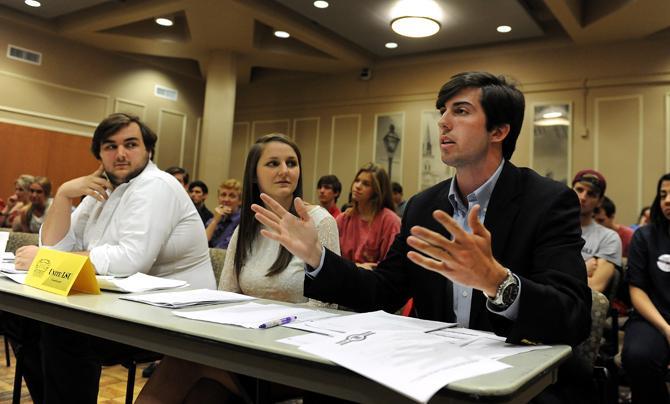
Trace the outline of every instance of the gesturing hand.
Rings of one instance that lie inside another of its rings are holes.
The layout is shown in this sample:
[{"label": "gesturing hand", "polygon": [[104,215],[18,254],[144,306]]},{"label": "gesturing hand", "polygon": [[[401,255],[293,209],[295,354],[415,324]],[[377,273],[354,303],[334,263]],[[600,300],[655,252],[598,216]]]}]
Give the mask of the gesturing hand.
[{"label": "gesturing hand", "polygon": [[108,198],[106,191],[108,189],[112,189],[112,184],[106,179],[102,177],[104,171],[101,164],[100,167],[90,175],[76,178],[62,184],[58,191],[58,195],[66,196],[69,199],[78,198],[84,195],[91,196],[102,202]]},{"label": "gesturing hand", "polygon": [[468,214],[468,224],[473,233],[467,233],[450,215],[440,210],[433,211],[433,216],[452,236],[452,241],[438,233],[420,226],[412,226],[411,233],[407,240],[409,245],[425,255],[412,251],[408,252],[407,256],[413,262],[425,268],[439,273],[455,282],[481,290],[490,296],[495,296],[498,285],[506,278],[507,272],[501,264],[496,261],[492,254],[490,233],[477,218],[480,208],[477,204]]},{"label": "gesturing hand", "polygon": [[217,215],[217,219],[225,218],[231,215],[232,213],[232,207],[229,206],[219,205],[215,208],[215,212],[214,213],[216,217]]},{"label": "gesturing hand", "polygon": [[254,204],[250,207],[256,213],[254,217],[271,230],[261,229],[261,234],[266,237],[277,241],[295,256],[301,259],[310,266],[315,267],[319,266],[321,255],[321,244],[319,243],[317,230],[301,198],[295,198],[294,202],[296,211],[299,217],[292,214],[285,209],[277,202],[265,193],[260,195],[266,207]]}]

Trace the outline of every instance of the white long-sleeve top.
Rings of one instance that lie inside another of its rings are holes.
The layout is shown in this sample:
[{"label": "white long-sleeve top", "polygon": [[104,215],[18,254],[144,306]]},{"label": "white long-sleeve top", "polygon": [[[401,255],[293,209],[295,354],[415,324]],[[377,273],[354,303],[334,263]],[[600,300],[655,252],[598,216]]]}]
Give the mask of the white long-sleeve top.
[{"label": "white long-sleeve top", "polygon": [[127,276],[140,272],[155,276],[183,280],[195,287],[216,288],[204,227],[194,205],[181,185],[170,175],[160,170],[150,161],[142,172],[136,177],[114,189],[104,203],[87,196],[72,214],[70,227],[65,237],[52,248],[62,251],[87,251],[97,273],[103,275]]}]

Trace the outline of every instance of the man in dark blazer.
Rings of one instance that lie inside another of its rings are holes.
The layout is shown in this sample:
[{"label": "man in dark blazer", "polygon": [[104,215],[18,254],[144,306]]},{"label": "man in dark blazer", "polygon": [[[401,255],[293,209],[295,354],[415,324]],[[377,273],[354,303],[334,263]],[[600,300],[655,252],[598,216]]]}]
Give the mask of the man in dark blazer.
[{"label": "man in dark blazer", "polygon": [[400,232],[386,257],[373,272],[362,269],[320,246],[308,215],[300,199],[295,204],[299,218],[289,214],[269,198],[264,197],[266,208],[254,206],[258,219],[270,228],[262,234],[278,241],[294,254],[306,261],[305,295],[322,301],[333,302],[361,311],[383,309],[393,312],[402,306],[410,297],[414,299],[415,315],[425,319],[455,322],[470,328],[494,331],[512,343],[578,344],[589,335],[591,295],[586,282],[586,270],[580,253],[582,245],[578,199],[566,185],[544,178],[527,168],[518,168],[509,162],[521,128],[525,105],[523,94],[503,78],[486,73],[471,72],[458,74],[441,88],[436,105],[442,114],[439,121],[441,157],[444,163],[457,168],[455,177],[434,186],[411,198],[407,205]]}]

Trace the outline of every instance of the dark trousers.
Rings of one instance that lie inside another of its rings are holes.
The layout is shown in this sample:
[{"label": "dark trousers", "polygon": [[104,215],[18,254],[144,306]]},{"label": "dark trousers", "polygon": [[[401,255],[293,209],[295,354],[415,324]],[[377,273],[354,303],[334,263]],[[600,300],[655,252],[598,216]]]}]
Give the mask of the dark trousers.
[{"label": "dark trousers", "polygon": [[32,399],[35,404],[40,404],[44,402],[43,379],[42,374],[40,340],[41,327],[39,322],[10,313],[4,312],[2,318],[3,326],[16,357],[16,367],[21,374],[26,383],[27,387]]},{"label": "dark trousers", "polygon": [[141,349],[70,330],[42,323],[41,332],[42,363],[45,404],[69,403],[96,404],[102,365],[108,365],[117,364],[130,357],[145,351]]},{"label": "dark trousers", "polygon": [[670,349],[667,339],[651,324],[638,316],[630,318],[626,325],[622,359],[623,365],[630,382],[633,403],[670,403],[666,382],[667,366],[670,360]]}]

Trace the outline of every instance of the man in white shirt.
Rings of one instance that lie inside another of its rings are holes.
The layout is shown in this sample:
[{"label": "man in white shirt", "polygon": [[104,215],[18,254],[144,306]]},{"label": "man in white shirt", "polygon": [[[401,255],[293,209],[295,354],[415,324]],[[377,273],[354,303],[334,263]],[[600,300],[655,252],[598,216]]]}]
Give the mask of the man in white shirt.
[{"label": "man in white shirt", "polygon": [[[63,184],[59,189],[40,233],[40,244],[55,249],[88,255],[98,274],[126,276],[141,272],[156,276],[184,280],[194,287],[216,288],[210,260],[207,241],[200,218],[192,202],[174,177],[158,169],[151,160],[157,139],[156,135],[135,116],[124,114],[112,114],[97,126],[92,141],[92,152],[101,163],[101,167],[90,175],[74,179]],[[43,383],[46,402],[96,402],[101,364],[111,357],[117,357],[137,349],[52,326],[42,325],[42,334],[50,338],[42,338],[43,358]],[[17,267],[28,267],[36,252],[36,247],[17,250]],[[71,213],[71,200],[86,196],[77,209]]]}]

